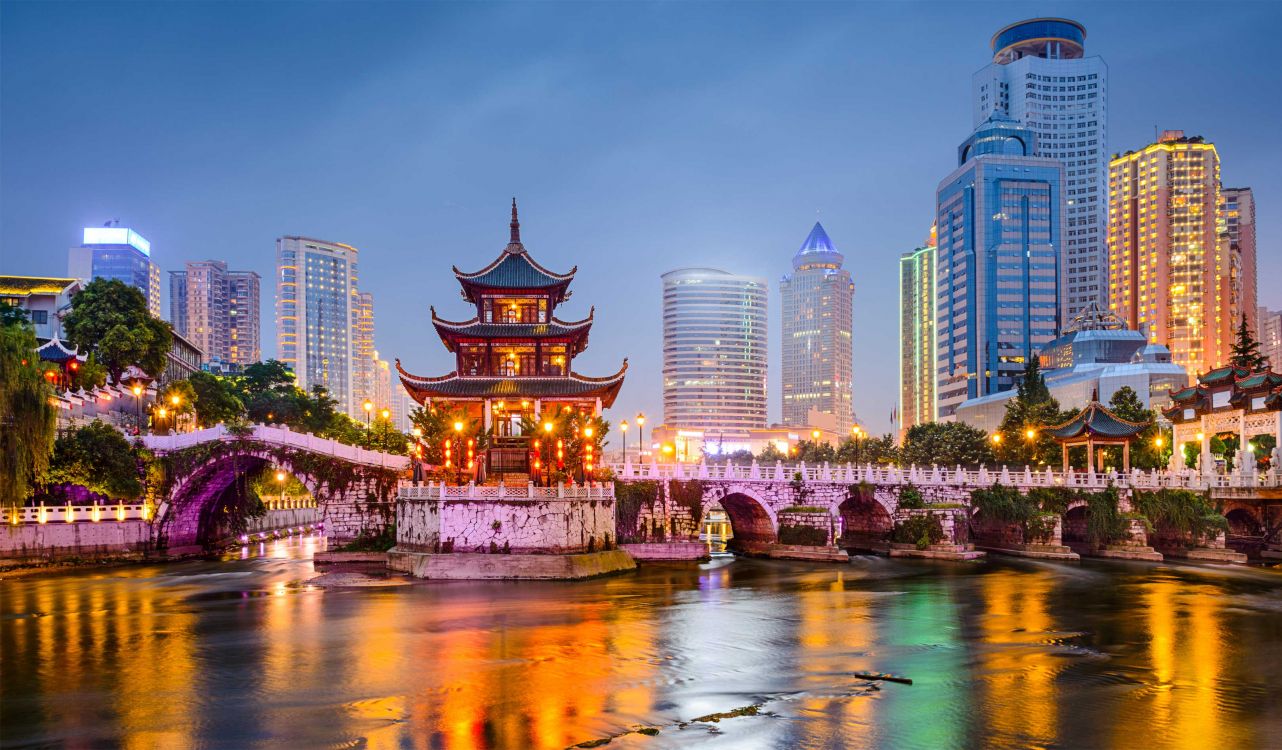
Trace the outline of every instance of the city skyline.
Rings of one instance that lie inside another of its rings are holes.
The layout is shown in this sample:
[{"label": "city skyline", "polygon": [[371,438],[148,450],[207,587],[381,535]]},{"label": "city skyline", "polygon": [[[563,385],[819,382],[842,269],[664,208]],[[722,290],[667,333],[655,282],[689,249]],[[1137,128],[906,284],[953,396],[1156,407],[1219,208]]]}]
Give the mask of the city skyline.
[{"label": "city skyline", "polygon": [[[597,346],[585,354],[584,368],[602,370],[627,355],[634,366],[610,420],[661,412],[659,273],[691,262],[774,279],[788,268],[778,255],[816,216],[839,238],[861,290],[855,301],[855,412],[879,434],[897,401],[896,342],[875,332],[891,328],[898,314],[895,259],[929,227],[934,187],[972,115],[966,78],[992,60],[987,41],[1001,27],[1031,15],[1019,6],[803,6],[797,13],[745,8],[736,23],[720,29],[716,8],[629,8],[630,29],[612,49],[584,39],[610,15],[590,7],[546,30],[569,48],[556,55],[534,47],[525,26],[541,16],[526,9],[395,8],[379,20],[350,18],[342,8],[269,8],[254,16],[229,48],[247,57],[238,63],[220,55],[210,63],[231,74],[207,92],[212,102],[229,106],[214,160],[187,150],[178,134],[202,132],[206,104],[185,98],[178,71],[153,70],[157,62],[184,68],[160,43],[166,29],[209,8],[168,10],[143,18],[137,9],[5,7],[5,63],[25,54],[29,66],[5,65],[4,108],[47,117],[15,115],[1,137],[7,157],[0,262],[5,273],[61,276],[54,255],[77,241],[76,231],[115,216],[153,241],[155,261],[166,271],[207,256],[269,277],[273,239],[286,233],[340,238],[362,248],[362,284],[379,299],[378,350],[418,371],[435,371],[447,364],[446,353],[424,335],[425,300],[449,294],[444,282],[421,269],[456,254],[487,256],[501,235],[485,232],[513,192],[527,209],[540,256],[555,267],[596,254],[607,262],[586,263],[580,283],[602,307]],[[1260,279],[1277,274],[1279,177],[1269,173],[1279,148],[1252,123],[1272,121],[1278,105],[1249,92],[1278,85],[1263,48],[1266,8],[1228,7],[1211,19],[1156,16],[1147,5],[1109,9],[1055,2],[1041,12],[1073,18],[1087,27],[1089,52],[1107,59],[1110,79],[1109,155],[1151,143],[1153,124],[1212,139],[1223,154],[1225,185],[1251,185],[1259,211]],[[387,53],[365,67],[315,60],[306,71],[252,46],[299,16],[309,21],[286,47],[311,43],[343,21],[389,27],[388,17],[401,16],[407,31],[391,34]],[[512,49],[450,81],[449,47],[428,55],[413,46],[481,15]],[[288,104],[338,96],[358,111],[411,84],[426,86],[446,107],[438,112],[425,95],[378,107],[378,119],[352,113],[303,122],[282,114],[254,126],[250,114],[282,90]],[[70,114],[126,92],[117,83],[155,72],[148,120],[98,123],[92,136]],[[1210,23],[1240,42],[1235,59],[1190,55],[1185,48]],[[770,309],[770,422],[779,421],[779,304]],[[922,17],[942,20],[926,32],[930,51],[908,59],[890,54],[895,36],[917,35]],[[635,71],[628,65],[659,34],[678,60]],[[92,71],[115,27],[134,30],[137,42]],[[831,110],[799,140],[795,111],[819,97]],[[637,103],[616,96],[608,109],[593,103],[602,86],[636,88]],[[44,17],[65,21],[71,47],[32,26]],[[323,191],[294,189],[324,171],[346,177]],[[466,168],[477,178],[466,186],[422,178]],[[38,163],[24,154],[50,153],[47,137],[64,144],[54,165]],[[931,97],[898,96],[917,80],[934,80]],[[731,65],[721,61],[750,46],[763,51],[758,60]],[[557,169],[562,151],[584,147],[568,174]],[[581,140],[555,134],[599,127],[613,133]],[[1260,305],[1282,307],[1278,291],[1262,283]],[[267,81],[233,93],[257,64]],[[751,109],[759,126],[742,130],[734,113]],[[1215,97],[1197,97],[1198,80],[1223,87]],[[74,73],[81,84],[70,92],[51,85]],[[539,102],[559,95],[567,112],[546,110]],[[210,211],[236,232],[209,231]],[[508,111],[529,113],[529,123],[513,126]],[[204,30],[213,49],[226,28]],[[703,55],[718,62],[705,70],[690,69]],[[596,74],[581,68],[585,60],[602,63]],[[673,121],[646,108],[681,113]],[[139,180],[121,180],[124,163]],[[709,86],[726,92],[704,102]]]}]

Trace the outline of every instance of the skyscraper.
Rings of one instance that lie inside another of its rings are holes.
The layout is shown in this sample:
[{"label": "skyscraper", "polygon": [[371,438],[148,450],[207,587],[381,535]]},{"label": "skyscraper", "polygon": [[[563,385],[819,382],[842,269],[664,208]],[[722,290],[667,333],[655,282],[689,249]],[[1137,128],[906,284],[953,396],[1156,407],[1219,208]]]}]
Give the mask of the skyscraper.
[{"label": "skyscraper", "polygon": [[844,434],[853,426],[852,375],[853,285],[850,272],[841,268],[845,258],[834,246],[820,223],[816,222],[805,241],[792,259],[793,273],[783,277],[780,283],[783,313],[782,334],[782,416],[786,424],[800,427],[809,425],[808,412],[814,410],[835,416],[837,433]]},{"label": "skyscraper", "polygon": [[203,351],[207,360],[223,364],[244,365],[259,361],[261,356],[260,333],[260,276],[255,272],[229,271],[224,261],[187,261],[184,271],[171,271],[170,292],[171,321],[176,331]]},{"label": "skyscraper", "polygon": [[[1186,137],[1181,130],[1164,131],[1156,144],[1115,157],[1110,164],[1110,307],[1131,327],[1146,331],[1150,341],[1168,346],[1176,363],[1185,367],[1191,377],[1201,374],[1227,361],[1235,328],[1243,315],[1254,317],[1254,293],[1243,288],[1245,279],[1254,280],[1254,232],[1244,232],[1242,194],[1237,193],[1238,241],[1234,243],[1226,226],[1220,178],[1220,161],[1214,145],[1199,137]],[[1249,241],[1252,270],[1243,274],[1243,246]]]},{"label": "skyscraper", "polygon": [[1032,155],[1060,160],[1064,168],[1065,192],[1065,236],[1057,248],[1061,255],[1061,318],[1067,322],[1094,302],[1104,308],[1108,298],[1108,257],[1106,235],[1108,190],[1107,111],[1107,67],[1100,56],[1085,57],[1085,28],[1077,22],[1058,18],[1037,18],[1012,24],[999,30],[992,39],[993,62],[972,75],[973,122],[976,127],[1000,110],[1037,134]]},{"label": "skyscraper", "polygon": [[1246,316],[1248,328],[1258,334],[1257,311],[1257,294],[1258,290],[1256,244],[1255,207],[1252,188],[1224,188],[1222,190],[1221,209],[1232,255],[1240,264],[1240,284],[1235,285],[1239,298],[1233,301],[1240,312],[1235,324],[1239,322],[1242,314]]},{"label": "skyscraper", "polygon": [[925,245],[901,256],[899,266],[900,296],[900,378],[899,419],[901,437],[910,427],[935,420],[936,341],[935,336],[936,260],[936,230],[933,225]]},{"label": "skyscraper", "polygon": [[1282,368],[1282,311],[1272,311],[1261,305],[1257,311],[1257,337],[1261,345],[1260,350],[1262,355],[1268,358],[1272,369],[1276,371]]},{"label": "skyscraper", "polygon": [[355,329],[358,323],[358,250],[350,245],[297,236],[288,236],[277,239],[277,276],[276,317],[278,358],[293,369],[299,386],[308,392],[315,386],[323,386],[337,402],[340,410],[364,421],[361,403],[353,397],[356,371]]},{"label": "skyscraper", "polygon": [[68,276],[88,281],[96,278],[115,279],[139,289],[146,299],[149,310],[153,316],[160,317],[160,269],[151,259],[151,243],[132,229],[110,225],[108,226],[84,228],[82,245],[69,249]]},{"label": "skyscraper", "polygon": [[1060,321],[1058,270],[1060,240],[1063,230],[1063,170],[1058,160],[1034,155],[1037,136],[1028,128],[997,111],[959,147],[959,168],[942,181],[937,189],[936,314],[936,405],[938,418],[950,418],[961,401],[1013,388],[1027,361],[1056,336]]},{"label": "skyscraper", "polygon": [[670,426],[702,428],[757,428],[766,426],[767,326],[767,282],[762,278],[738,275],[712,268],[682,268],[663,274],[663,332],[664,422]]},{"label": "skyscraper", "polygon": [[377,354],[375,350],[373,296],[371,292],[357,292],[355,312],[356,321],[353,327],[353,337],[354,357],[353,364],[354,380],[353,403],[360,406],[366,400],[370,400],[377,405],[386,405],[386,398],[380,399],[376,380]]}]

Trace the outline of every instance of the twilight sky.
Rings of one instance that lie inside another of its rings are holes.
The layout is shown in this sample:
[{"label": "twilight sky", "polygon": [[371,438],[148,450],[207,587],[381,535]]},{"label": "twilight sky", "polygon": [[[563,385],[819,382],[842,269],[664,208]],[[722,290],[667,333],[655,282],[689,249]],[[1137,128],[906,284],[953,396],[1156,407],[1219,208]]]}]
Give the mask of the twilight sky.
[{"label": "twilight sky", "polygon": [[153,256],[166,272],[194,259],[214,258],[263,275],[264,357],[274,354],[274,239],[288,233],[350,243],[361,250],[361,287],[374,293],[379,353],[423,375],[445,374],[453,363],[427,323],[429,303],[447,318],[468,318],[449,266],[475,271],[506,245],[509,198],[520,202],[523,240],[536,259],[553,270],[581,267],[563,318],[598,310],[589,349],[575,361],[580,373],[604,376],[626,355],[633,365],[610,420],[645,411],[655,425],[661,420],[661,273],[683,265],[713,265],[770,279],[771,419],[778,419],[779,279],[818,214],[855,277],[855,403],[859,416],[875,431],[887,430],[897,387],[897,256],[921,244],[930,224],[936,184],[955,167],[955,147],[971,131],[970,75],[988,61],[990,35],[1006,23],[1037,15],[1063,15],[1086,24],[1088,54],[1102,54],[1110,70],[1109,150],[1120,151],[1151,143],[1155,126],[1204,135],[1220,149],[1225,185],[1254,187],[1259,211],[1260,303],[1281,307],[1282,73],[1273,44],[1282,3],[655,3],[55,3],[6,1],[0,8],[0,273],[62,276],[81,229],[116,217],[152,240]]}]

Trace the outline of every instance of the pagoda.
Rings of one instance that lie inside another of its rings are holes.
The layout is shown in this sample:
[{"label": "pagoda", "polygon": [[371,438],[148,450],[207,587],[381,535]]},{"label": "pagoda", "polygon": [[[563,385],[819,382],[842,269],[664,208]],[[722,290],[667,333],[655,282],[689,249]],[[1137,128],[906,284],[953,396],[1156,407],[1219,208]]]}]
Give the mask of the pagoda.
[{"label": "pagoda", "polygon": [[453,268],[464,300],[475,307],[475,316],[465,321],[444,320],[431,307],[431,321],[446,349],[456,356],[456,370],[441,377],[422,377],[404,371],[398,358],[396,366],[406,391],[426,409],[445,407],[463,410],[470,419],[478,420],[489,437],[486,459],[479,467],[489,471],[529,471],[530,435],[522,434],[522,427],[541,423],[544,414],[559,415],[570,410],[595,417],[612,405],[622,385],[627,367],[627,359],[615,374],[605,377],[587,377],[572,371],[572,360],[586,348],[595,308],[582,321],[564,321],[555,316],[556,307],[567,300],[577,266],[562,274],[551,271],[538,264],[521,243],[516,202],[513,198],[509,243],[494,261],[475,273]]}]

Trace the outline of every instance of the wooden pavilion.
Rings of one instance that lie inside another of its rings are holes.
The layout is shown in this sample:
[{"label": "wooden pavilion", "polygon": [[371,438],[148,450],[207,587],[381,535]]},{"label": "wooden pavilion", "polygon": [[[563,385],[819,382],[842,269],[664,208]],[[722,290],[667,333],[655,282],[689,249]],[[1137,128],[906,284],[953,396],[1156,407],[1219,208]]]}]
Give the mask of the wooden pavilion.
[{"label": "wooden pavilion", "polygon": [[1046,432],[1055,438],[1062,446],[1063,460],[1063,471],[1067,472],[1069,468],[1069,450],[1077,446],[1085,446],[1087,450],[1087,471],[1094,471],[1096,464],[1096,450],[1101,447],[1121,445],[1123,449],[1123,471],[1130,471],[1129,447],[1132,440],[1152,423],[1148,422],[1132,422],[1119,417],[1104,406],[1098,400],[1094,399],[1071,419],[1062,424],[1045,428]]}]

